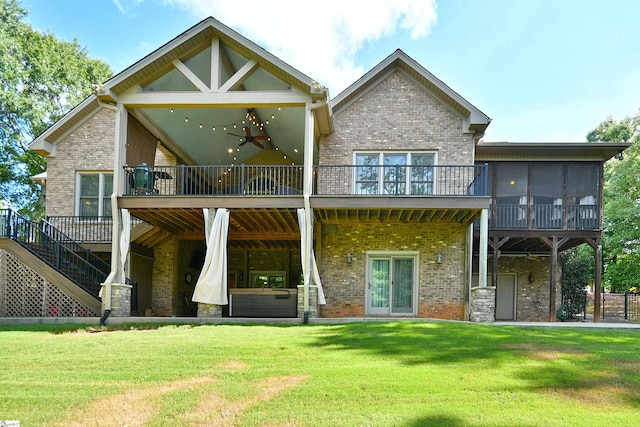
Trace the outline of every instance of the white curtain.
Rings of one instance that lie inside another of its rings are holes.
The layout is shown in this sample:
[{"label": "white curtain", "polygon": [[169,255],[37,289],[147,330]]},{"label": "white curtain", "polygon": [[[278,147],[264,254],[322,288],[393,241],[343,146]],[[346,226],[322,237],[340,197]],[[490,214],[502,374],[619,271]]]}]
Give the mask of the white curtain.
[{"label": "white curtain", "polygon": [[205,261],[199,277],[196,283],[192,301],[209,304],[222,305],[228,305],[227,290],[227,241],[229,217],[229,213],[227,209],[221,208],[216,210],[203,209],[205,225],[206,250]]},{"label": "white curtain", "polygon": [[[315,258],[315,254],[312,246],[313,236],[307,234],[307,222],[305,209],[301,208],[297,210],[301,239],[301,260],[303,272],[306,278],[309,273],[312,281],[317,287],[318,293],[318,304],[325,305],[326,303],[321,281]],[[308,255],[310,250],[311,255],[310,260],[311,264],[311,268],[307,265],[309,259]]]},{"label": "white curtain", "polygon": [[125,268],[129,251],[130,239],[131,215],[127,209],[121,209],[121,222],[122,230],[120,236],[120,266],[119,274],[122,282],[120,283],[125,283],[126,277]]}]

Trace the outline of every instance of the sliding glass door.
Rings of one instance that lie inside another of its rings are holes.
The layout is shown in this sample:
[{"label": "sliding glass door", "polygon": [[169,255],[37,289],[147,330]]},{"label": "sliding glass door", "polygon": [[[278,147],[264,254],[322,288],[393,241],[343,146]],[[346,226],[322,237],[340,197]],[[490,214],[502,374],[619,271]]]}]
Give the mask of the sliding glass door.
[{"label": "sliding glass door", "polygon": [[388,255],[380,254],[369,256],[368,261],[367,292],[367,313],[373,315],[412,315],[416,313],[415,303],[416,281],[417,255]]}]

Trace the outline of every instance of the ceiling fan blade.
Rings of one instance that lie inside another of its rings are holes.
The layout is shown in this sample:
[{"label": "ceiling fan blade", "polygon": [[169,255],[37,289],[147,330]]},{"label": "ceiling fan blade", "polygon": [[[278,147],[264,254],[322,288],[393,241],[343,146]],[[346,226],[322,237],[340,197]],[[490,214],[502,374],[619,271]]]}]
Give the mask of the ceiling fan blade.
[{"label": "ceiling fan blade", "polygon": [[244,130],[247,136],[251,136],[250,128],[247,125],[246,127],[245,125]]},{"label": "ceiling fan blade", "polygon": [[259,142],[255,140],[252,140],[253,144],[262,149],[266,148],[263,146],[265,145],[263,145]]},{"label": "ceiling fan blade", "polygon": [[241,147],[247,143],[248,142],[246,139],[242,141],[239,145],[239,147]]},{"label": "ceiling fan blade", "polygon": [[266,135],[258,135],[253,137],[256,140],[267,140],[269,137]]},{"label": "ceiling fan blade", "polygon": [[226,132],[230,135],[235,136],[241,138],[245,138],[245,136],[244,135],[240,135],[228,132]]}]

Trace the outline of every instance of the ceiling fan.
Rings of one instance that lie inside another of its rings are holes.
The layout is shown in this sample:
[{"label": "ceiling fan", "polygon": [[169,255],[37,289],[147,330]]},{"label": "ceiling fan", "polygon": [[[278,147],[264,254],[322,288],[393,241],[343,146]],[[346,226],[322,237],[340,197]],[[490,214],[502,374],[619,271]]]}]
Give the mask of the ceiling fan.
[{"label": "ceiling fan", "polygon": [[246,135],[239,135],[227,132],[229,134],[241,138],[241,142],[239,145],[240,147],[249,142],[264,150],[265,146],[258,141],[263,140],[269,140],[269,137],[266,135],[257,135],[255,136],[251,135],[251,131],[248,126],[244,126],[244,130]]}]

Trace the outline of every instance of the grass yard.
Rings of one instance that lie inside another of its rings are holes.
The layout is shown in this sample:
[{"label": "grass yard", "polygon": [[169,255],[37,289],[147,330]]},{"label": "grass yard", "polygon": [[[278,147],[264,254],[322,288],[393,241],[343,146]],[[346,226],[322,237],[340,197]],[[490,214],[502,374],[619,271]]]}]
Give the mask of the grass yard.
[{"label": "grass yard", "polygon": [[516,327],[445,322],[394,322],[334,325],[280,326],[256,325],[141,325],[108,328],[64,325],[0,326],[0,420],[21,420],[21,426],[455,426],[627,426],[640,424],[640,330],[627,330]]}]

